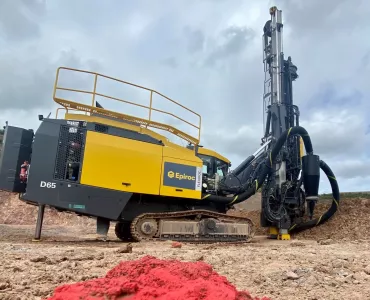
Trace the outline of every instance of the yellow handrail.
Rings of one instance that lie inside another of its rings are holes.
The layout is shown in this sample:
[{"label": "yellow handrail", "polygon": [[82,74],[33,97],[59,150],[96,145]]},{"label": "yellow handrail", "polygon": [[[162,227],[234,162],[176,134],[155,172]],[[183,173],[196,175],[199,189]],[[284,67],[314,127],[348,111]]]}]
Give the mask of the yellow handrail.
[{"label": "yellow handrail", "polygon": [[[188,108],[168,97],[154,90],[142,86],[118,79],[94,72],[70,68],[64,67],[58,67],[53,92],[53,98],[55,102],[63,106],[68,111],[68,109],[78,110],[91,113],[96,112],[120,119],[133,121],[144,126],[157,128],[168,131],[194,144],[199,144],[200,140],[201,116]],[[99,93],[97,91],[98,77],[101,77],[125,84],[139,88],[150,92],[149,106],[144,105]],[[66,70],[94,75],[94,86],[92,91],[81,90],[58,86],[59,76],[60,70]],[[95,106],[95,97],[98,96],[108,99],[148,109],[149,112],[148,119],[144,119],[96,107]],[[199,119],[198,125],[189,122],[170,112],[164,111],[153,107],[153,94],[156,94],[184,109],[198,117]],[[177,129],[172,126],[154,121],[151,120],[152,116],[152,111],[154,111],[168,115],[173,117],[197,129],[198,133],[197,137],[193,137]],[[57,90],[69,91],[72,92],[88,94],[92,95],[92,101],[91,105],[86,105],[69,100],[57,97],[56,94]]]},{"label": "yellow handrail", "polygon": [[[67,114],[69,110],[78,111],[80,110],[76,109],[69,109],[65,107],[61,107],[56,109],[56,113],[55,116],[57,120],[59,113],[60,110],[66,110],[66,112]],[[86,115],[86,112],[85,113]]]}]

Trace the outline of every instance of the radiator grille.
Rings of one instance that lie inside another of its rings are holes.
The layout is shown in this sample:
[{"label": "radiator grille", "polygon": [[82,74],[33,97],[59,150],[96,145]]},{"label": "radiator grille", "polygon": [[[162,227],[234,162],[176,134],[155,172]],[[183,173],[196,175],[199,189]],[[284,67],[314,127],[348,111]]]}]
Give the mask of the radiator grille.
[{"label": "radiator grille", "polygon": [[62,125],[60,131],[58,149],[56,159],[55,168],[54,179],[61,180],[70,180],[77,181],[81,163],[86,130],[85,128],[76,127],[74,126]]}]

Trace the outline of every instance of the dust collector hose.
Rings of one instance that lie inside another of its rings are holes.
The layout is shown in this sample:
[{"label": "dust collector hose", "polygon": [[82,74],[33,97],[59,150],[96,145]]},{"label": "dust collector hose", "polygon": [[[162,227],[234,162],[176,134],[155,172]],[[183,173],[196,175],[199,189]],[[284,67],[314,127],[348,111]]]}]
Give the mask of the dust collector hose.
[{"label": "dust collector hose", "polygon": [[330,219],[334,215],[338,208],[340,199],[340,194],[338,184],[334,174],[328,165],[322,160],[320,160],[320,167],[326,175],[329,180],[331,186],[333,199],[331,207],[323,214],[318,218],[302,223],[298,224],[294,224],[289,228],[289,233],[295,233],[314,227],[324,223]]},{"label": "dust collector hose", "polygon": [[208,194],[202,195],[202,200],[205,200],[211,202],[227,204],[236,204],[242,202],[250,197],[255,194],[258,189],[263,182],[270,171],[274,161],[280,150],[289,136],[289,135],[298,134],[302,137],[305,147],[307,154],[312,154],[313,150],[312,143],[307,131],[303,127],[299,126],[295,126],[283,132],[277,141],[269,156],[262,164],[262,170],[255,182],[256,183],[244,192],[237,195],[233,197],[227,197]]}]

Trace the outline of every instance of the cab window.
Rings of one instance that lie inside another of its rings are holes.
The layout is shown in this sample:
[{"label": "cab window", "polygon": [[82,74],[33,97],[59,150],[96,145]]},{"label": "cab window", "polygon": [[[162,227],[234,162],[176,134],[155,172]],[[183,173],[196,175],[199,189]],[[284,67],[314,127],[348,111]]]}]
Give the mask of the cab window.
[{"label": "cab window", "polygon": [[212,171],[212,157],[204,155],[200,155],[199,153],[198,157],[202,159],[203,163],[203,174],[207,174],[211,175]]},{"label": "cab window", "polygon": [[216,166],[216,172],[217,172],[219,176],[223,177],[227,175],[228,169],[228,164],[225,162],[216,158],[215,160]]}]

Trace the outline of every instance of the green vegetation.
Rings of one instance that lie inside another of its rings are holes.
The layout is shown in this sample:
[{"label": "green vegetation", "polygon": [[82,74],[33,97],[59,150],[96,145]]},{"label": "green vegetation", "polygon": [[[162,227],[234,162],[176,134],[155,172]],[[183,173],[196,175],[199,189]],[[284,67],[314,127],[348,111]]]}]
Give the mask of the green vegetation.
[{"label": "green vegetation", "polygon": [[[360,198],[358,197],[365,198],[370,198],[370,191],[365,191],[363,192],[346,192],[340,193],[340,197],[341,199],[348,198],[346,199],[356,198]],[[320,196],[320,200],[331,199],[332,199],[332,193],[327,193],[329,194],[321,194]]]}]

